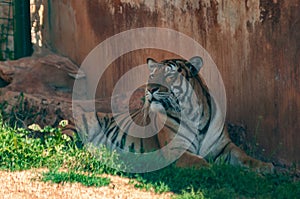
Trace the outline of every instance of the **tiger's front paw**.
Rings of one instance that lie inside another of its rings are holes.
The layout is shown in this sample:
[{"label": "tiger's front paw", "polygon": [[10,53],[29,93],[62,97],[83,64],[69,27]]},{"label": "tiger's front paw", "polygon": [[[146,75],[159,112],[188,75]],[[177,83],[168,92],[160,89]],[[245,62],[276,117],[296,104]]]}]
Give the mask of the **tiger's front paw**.
[{"label": "tiger's front paw", "polygon": [[203,167],[209,167],[210,165],[205,159],[197,155],[193,154],[189,152],[185,152],[176,162],[176,166],[178,167],[185,168],[195,168],[199,169]]}]

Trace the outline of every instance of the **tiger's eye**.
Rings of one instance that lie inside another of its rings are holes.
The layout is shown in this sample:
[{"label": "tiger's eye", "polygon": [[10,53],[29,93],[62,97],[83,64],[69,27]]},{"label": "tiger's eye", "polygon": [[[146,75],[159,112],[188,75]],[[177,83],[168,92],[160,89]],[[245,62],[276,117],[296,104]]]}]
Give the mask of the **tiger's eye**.
[{"label": "tiger's eye", "polygon": [[169,72],[173,70],[172,69],[170,66],[166,66],[168,67],[165,67],[165,72]]},{"label": "tiger's eye", "polygon": [[183,71],[182,70],[181,68],[177,68],[179,69],[177,70],[179,73]]}]

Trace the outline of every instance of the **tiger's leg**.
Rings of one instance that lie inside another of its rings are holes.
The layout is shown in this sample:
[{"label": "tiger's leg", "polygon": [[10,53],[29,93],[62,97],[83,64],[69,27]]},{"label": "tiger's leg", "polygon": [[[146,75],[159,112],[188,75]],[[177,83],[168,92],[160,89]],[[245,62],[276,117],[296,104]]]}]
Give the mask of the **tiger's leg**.
[{"label": "tiger's leg", "polygon": [[221,155],[216,159],[216,163],[217,162],[221,160],[225,160],[225,162],[230,164],[233,165],[240,166],[244,166],[251,169],[256,171],[265,173],[265,172],[269,173],[273,173],[274,167],[272,163],[267,163],[256,159],[249,156],[229,139],[229,136],[226,128],[224,128],[223,132],[225,136],[224,140],[225,139],[229,140],[228,144],[223,149]]},{"label": "tiger's leg", "polygon": [[[174,147],[170,146],[169,150],[163,152],[164,158],[169,159],[173,159],[178,157],[180,158],[176,160],[176,166],[179,167],[189,168],[193,167],[195,168],[208,167],[209,163],[202,157],[198,155],[192,153],[188,151],[181,151],[184,149],[178,149],[174,143]],[[165,146],[170,143],[174,138],[176,134],[165,127],[163,128],[162,128],[158,134],[158,139],[160,147],[161,148]]]},{"label": "tiger's leg", "polygon": [[263,172],[272,173],[274,169],[274,167],[272,163],[267,163],[253,158],[249,156],[243,151],[233,143],[231,141],[226,147],[221,157],[223,156],[226,161],[227,162],[232,165],[243,166],[254,170],[259,172]]}]

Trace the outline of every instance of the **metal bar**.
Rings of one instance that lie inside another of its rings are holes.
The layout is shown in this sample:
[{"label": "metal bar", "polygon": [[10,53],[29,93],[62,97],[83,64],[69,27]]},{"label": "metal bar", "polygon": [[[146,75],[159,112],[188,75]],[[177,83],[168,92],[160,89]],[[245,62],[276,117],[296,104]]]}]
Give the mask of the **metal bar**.
[{"label": "metal bar", "polygon": [[31,33],[30,29],[31,25],[30,18],[30,1],[28,0],[15,0],[14,3],[14,54],[14,58],[17,59],[22,58],[20,57],[30,56],[33,52],[31,40]]}]

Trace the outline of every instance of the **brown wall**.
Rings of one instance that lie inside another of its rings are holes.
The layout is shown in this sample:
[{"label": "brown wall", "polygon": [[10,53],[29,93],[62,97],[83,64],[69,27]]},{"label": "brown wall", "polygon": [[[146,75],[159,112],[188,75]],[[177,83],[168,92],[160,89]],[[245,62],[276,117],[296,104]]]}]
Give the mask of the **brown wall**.
[{"label": "brown wall", "polygon": [[[180,31],[195,39],[209,52],[216,63],[222,75],[226,87],[228,103],[228,121],[246,124],[250,132],[256,134],[261,147],[265,148],[268,154],[275,152],[278,158],[299,163],[300,159],[300,69],[300,4],[299,0],[180,0],[50,0],[47,5],[45,27],[45,42],[57,51],[69,57],[80,64],[87,55],[97,44],[115,34],[129,29],[147,26],[164,27]],[[117,80],[121,74],[136,64],[143,64],[149,55],[158,59],[170,57],[170,54],[166,55],[152,51],[143,51],[142,54],[136,52],[125,55],[114,63],[115,67],[107,74],[113,74],[101,84],[101,92],[110,93],[112,82]]]}]

